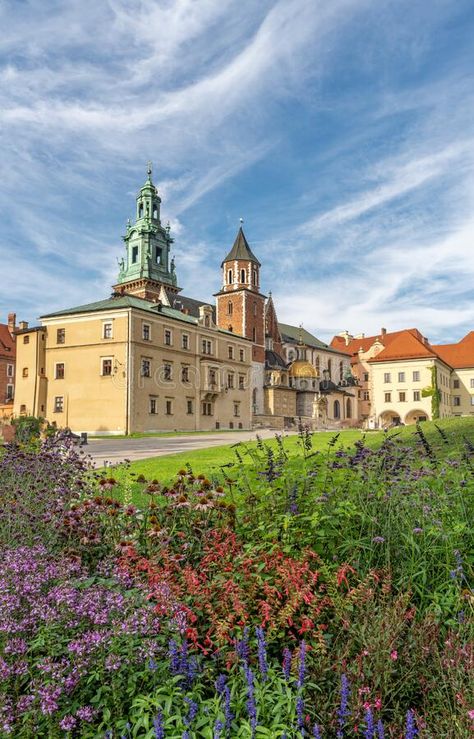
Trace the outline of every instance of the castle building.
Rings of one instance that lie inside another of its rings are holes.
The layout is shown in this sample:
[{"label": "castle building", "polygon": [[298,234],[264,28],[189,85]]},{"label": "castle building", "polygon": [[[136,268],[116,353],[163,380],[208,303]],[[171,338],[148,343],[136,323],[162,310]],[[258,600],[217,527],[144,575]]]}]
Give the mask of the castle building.
[{"label": "castle building", "polygon": [[16,340],[15,342],[16,316],[14,313],[9,313],[7,324],[0,324],[0,418],[8,418],[12,415],[13,409],[13,402],[15,390]]}]

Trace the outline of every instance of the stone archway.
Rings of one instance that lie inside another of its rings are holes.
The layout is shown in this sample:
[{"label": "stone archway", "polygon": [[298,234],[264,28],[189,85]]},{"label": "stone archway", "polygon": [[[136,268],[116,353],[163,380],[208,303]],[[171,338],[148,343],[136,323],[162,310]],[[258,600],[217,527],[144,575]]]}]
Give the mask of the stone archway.
[{"label": "stone archway", "polygon": [[429,420],[427,412],[421,409],[414,409],[409,411],[406,415],[404,419],[405,424],[410,425],[416,424],[418,422],[423,422]]},{"label": "stone archway", "polygon": [[401,424],[401,420],[400,415],[395,411],[391,410],[387,410],[380,414],[379,419],[379,426],[383,428],[387,428],[393,425]]}]

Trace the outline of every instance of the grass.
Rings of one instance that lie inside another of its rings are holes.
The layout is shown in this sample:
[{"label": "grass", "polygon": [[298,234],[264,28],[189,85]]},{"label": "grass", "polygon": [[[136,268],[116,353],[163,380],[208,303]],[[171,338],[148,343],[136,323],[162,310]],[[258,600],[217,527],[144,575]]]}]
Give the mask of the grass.
[{"label": "grass", "polygon": [[203,435],[210,435],[230,433],[246,433],[248,430],[240,429],[215,429],[217,430],[203,431],[174,431],[152,432],[138,432],[127,435],[122,434],[118,435],[110,434],[103,434],[89,435],[88,439],[99,440],[97,439],[111,440],[137,438],[153,438],[157,437],[162,438],[168,438],[184,436]]},{"label": "grass", "polygon": [[[202,473],[211,478],[223,479],[224,474],[231,477],[237,473],[237,468],[233,469],[237,461],[236,452],[241,456],[243,465],[252,466],[251,450],[256,447],[256,442],[239,442],[233,444],[139,460],[130,463],[128,470],[123,464],[114,469],[114,476],[121,482],[130,479],[130,473],[143,476],[148,480],[156,479],[161,483],[166,485],[173,481],[178,471],[189,464],[196,474]],[[474,445],[474,418],[442,419],[436,422],[425,422],[422,426],[424,434],[438,457],[444,458],[458,454],[466,438]],[[349,449],[365,434],[359,429],[341,430],[334,449]],[[415,425],[388,431],[391,436],[397,435],[407,445],[420,444]],[[313,451],[325,452],[335,433],[315,432],[312,436],[312,445]],[[297,435],[284,437],[285,448],[290,458],[294,457],[296,464],[299,439]],[[384,431],[371,431],[366,433],[366,445],[376,449],[381,443],[385,435]],[[133,501],[140,506],[145,500],[142,491],[142,484],[131,482],[131,492]],[[272,439],[264,441],[266,446],[276,448],[276,441]],[[447,441],[443,438],[438,429],[447,432]]]}]

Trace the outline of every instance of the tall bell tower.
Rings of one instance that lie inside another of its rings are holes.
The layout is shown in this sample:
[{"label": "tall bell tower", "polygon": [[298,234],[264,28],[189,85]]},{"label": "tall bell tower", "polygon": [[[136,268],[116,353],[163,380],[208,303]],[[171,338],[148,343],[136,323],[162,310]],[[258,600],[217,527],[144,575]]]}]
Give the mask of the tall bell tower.
[{"label": "tall bell tower", "polygon": [[242,221],[232,248],[222,262],[222,287],[216,296],[217,327],[236,333],[252,341],[252,404],[254,413],[263,413],[263,393],[265,350],[265,297],[260,291],[260,263],[250,248],[244,233]]},{"label": "tall bell tower", "polygon": [[173,242],[169,225],[163,227],[160,213],[161,199],[152,180],[152,168],[149,162],[147,172],[147,180],[136,197],[136,214],[134,222],[128,221],[125,235],[123,239],[125,243],[125,257],[119,260],[119,272],[117,284],[113,286],[116,292],[131,294],[149,300],[158,300],[163,286],[168,292],[179,293],[174,264],[174,260],[170,260],[170,249]]}]

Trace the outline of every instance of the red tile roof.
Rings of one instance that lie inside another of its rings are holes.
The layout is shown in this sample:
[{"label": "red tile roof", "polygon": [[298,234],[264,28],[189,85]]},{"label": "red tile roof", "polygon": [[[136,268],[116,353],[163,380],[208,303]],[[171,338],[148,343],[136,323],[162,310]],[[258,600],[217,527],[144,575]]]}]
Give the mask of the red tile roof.
[{"label": "red tile roof", "polygon": [[368,360],[369,363],[407,359],[430,358],[435,358],[438,356],[425,338],[425,341],[419,332],[413,333],[412,329],[398,332],[398,335],[375,357]]},{"label": "red tile roof", "polygon": [[437,345],[432,347],[440,358],[452,367],[457,369],[474,367],[474,331],[471,331],[462,339],[458,343],[442,345]]},{"label": "red tile roof", "polygon": [[412,334],[421,340],[423,338],[420,332],[416,328],[406,329],[368,337],[351,339],[347,345],[343,336],[335,336],[331,342],[331,346],[343,349],[353,355],[357,355],[357,354],[361,348],[366,353],[371,347],[377,341],[386,347],[401,334],[408,332]]},{"label": "red tile roof", "polygon": [[12,337],[8,328],[8,325],[4,324],[0,324],[0,357],[8,359],[15,359],[16,353],[16,346],[15,342],[14,337]]}]

